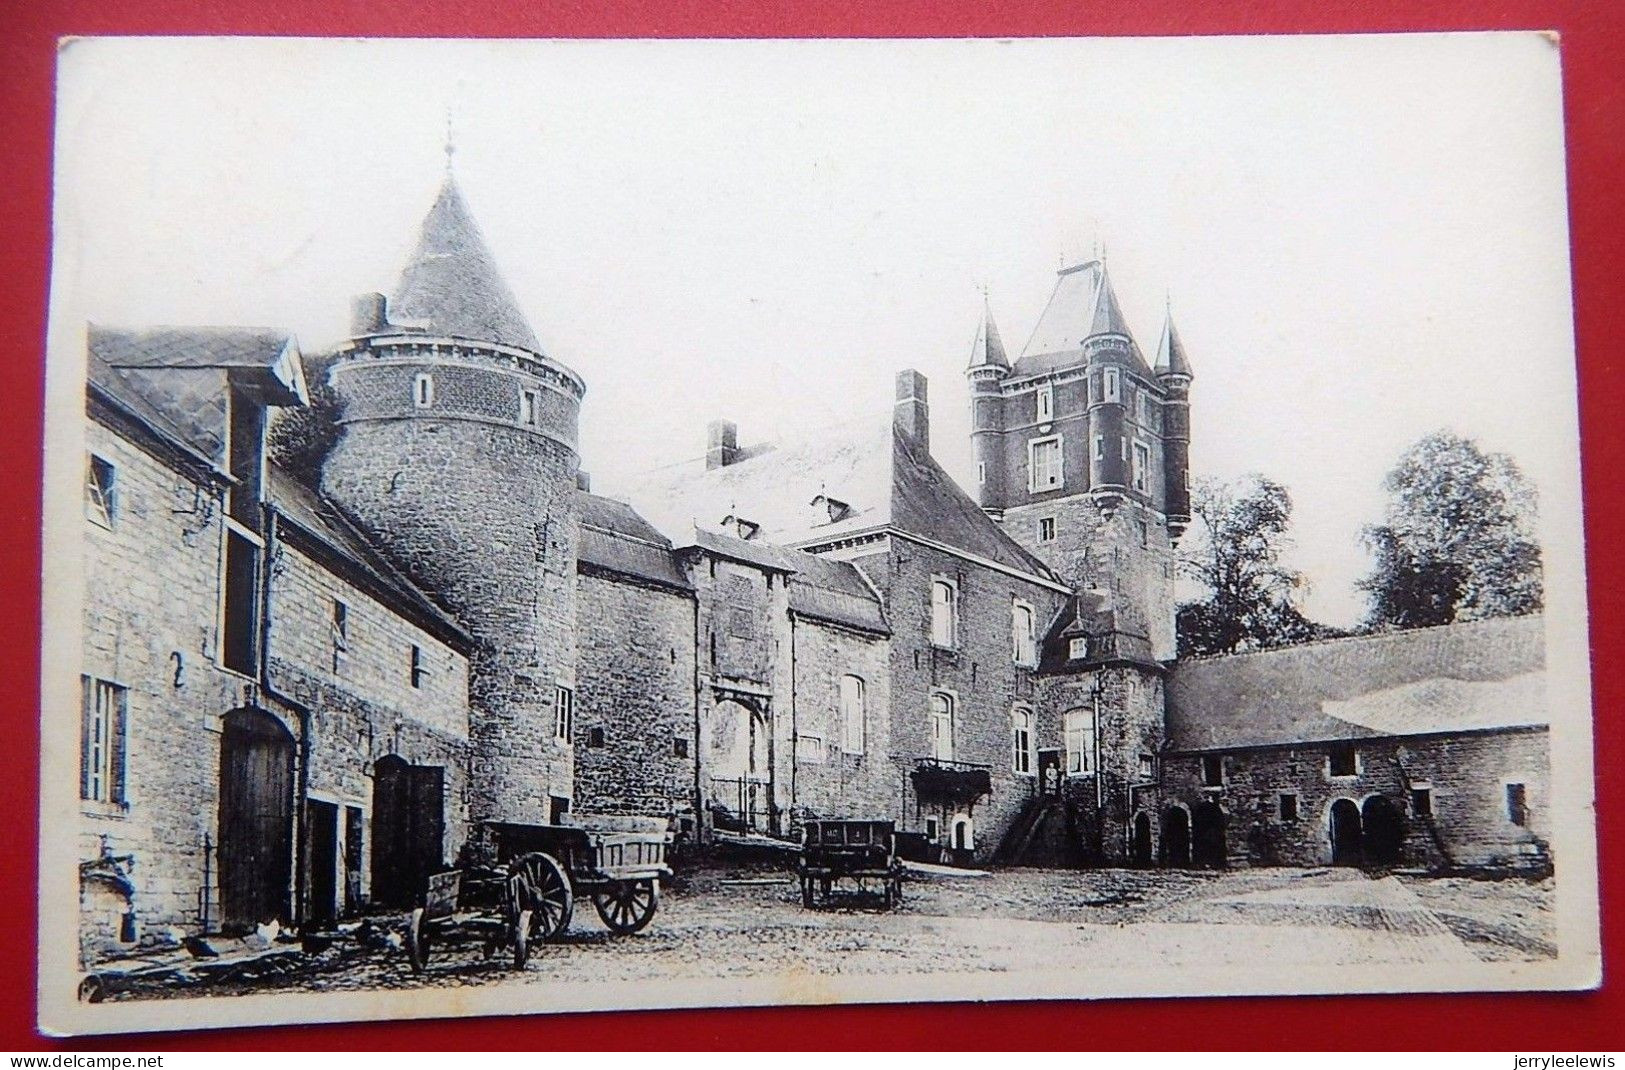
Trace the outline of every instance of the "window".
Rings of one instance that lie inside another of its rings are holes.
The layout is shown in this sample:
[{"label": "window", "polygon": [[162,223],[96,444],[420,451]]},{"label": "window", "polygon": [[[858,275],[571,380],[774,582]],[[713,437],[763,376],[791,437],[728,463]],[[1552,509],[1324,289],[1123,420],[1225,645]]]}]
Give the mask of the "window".
[{"label": "window", "polygon": [[1094,772],[1095,729],[1092,712],[1082,709],[1076,709],[1066,713],[1064,720],[1064,737],[1066,772],[1070,775],[1082,775]]},{"label": "window", "polygon": [[410,649],[410,680],[412,688],[421,688],[427,675],[427,670],[425,665],[421,648],[414,643]]},{"label": "window", "polygon": [[1148,491],[1149,484],[1150,450],[1147,444],[1135,441],[1132,448],[1132,467],[1133,489],[1143,493]]},{"label": "window", "polygon": [[977,479],[978,485],[985,485],[987,481],[987,475],[986,462],[977,462]]},{"label": "window", "polygon": [[1143,520],[1137,520],[1136,522],[1141,548],[1149,548],[1150,542],[1149,526],[1147,522]]},{"label": "window", "polygon": [[951,649],[957,647],[957,589],[952,581],[939,579],[932,582],[931,609],[931,633],[933,645]]},{"label": "window", "polygon": [[92,454],[87,460],[85,512],[87,519],[103,527],[111,528],[116,514],[116,468],[111,462]]},{"label": "window", "polygon": [[954,709],[953,700],[948,694],[934,693],[930,700],[930,734],[933,760],[952,761],[954,756]]},{"label": "window", "polygon": [[795,757],[798,762],[814,764],[822,763],[825,759],[826,750],[823,738],[815,734],[803,733],[798,733],[795,742]]},{"label": "window", "polygon": [[866,727],[865,694],[865,684],[862,678],[849,674],[841,678],[839,695],[842,730],[842,749],[851,754],[860,754],[864,752]]},{"label": "window", "polygon": [[233,524],[227,524],[222,599],[220,656],[222,666],[239,674],[252,675],[256,672],[258,639],[257,630],[258,567],[261,548],[257,540]]},{"label": "window", "polygon": [[1290,792],[1281,792],[1278,797],[1278,812],[1279,820],[1284,823],[1292,823],[1297,821],[1299,816],[1298,805],[1298,794]]},{"label": "window", "polygon": [[1140,780],[1145,781],[1155,780],[1155,762],[1153,754],[1143,754],[1139,755],[1138,768],[1138,775]]},{"label": "window", "polygon": [[1043,517],[1038,520],[1038,541],[1043,542],[1055,541],[1056,533],[1056,517]]},{"label": "window", "polygon": [[1101,461],[1105,460],[1105,440],[1104,436],[1096,436],[1094,440],[1094,459]]},{"label": "window", "polygon": [[1061,443],[1059,438],[1034,439],[1029,443],[1030,465],[1030,490],[1035,493],[1060,488],[1063,481]]},{"label": "window", "polygon": [[1039,423],[1051,422],[1054,414],[1053,399],[1053,387],[1047,385],[1039,388],[1036,395],[1036,418]]},{"label": "window", "polygon": [[596,726],[590,728],[588,732],[588,747],[601,749],[606,746],[606,737],[605,728]]},{"label": "window", "polygon": [[689,758],[689,739],[679,736],[673,738],[673,756],[677,758],[684,759]]},{"label": "window", "polygon": [[1433,813],[1432,796],[1431,786],[1413,786],[1410,791],[1410,798],[1412,815],[1417,818],[1431,818]]},{"label": "window", "polygon": [[125,786],[127,720],[127,692],[124,687],[84,675],[82,682],[81,799],[122,805],[126,801]]},{"label": "window", "polygon": [[1524,783],[1506,783],[1505,789],[1506,816],[1512,824],[1520,826],[1527,826],[1529,819],[1529,810],[1526,793],[1526,789]]},{"label": "window", "polygon": [[1104,371],[1103,390],[1105,403],[1121,403],[1122,399],[1121,382],[1121,374],[1120,369],[1113,367],[1107,367]]},{"label": "window", "polygon": [[1204,787],[1221,787],[1224,782],[1224,768],[1222,755],[1203,755],[1201,760],[1202,764],[1202,781]]},{"label": "window", "polygon": [[937,818],[927,818],[925,822],[925,834],[928,840],[934,841],[938,839],[939,833],[939,822]]},{"label": "window", "polygon": [[1084,660],[1089,656],[1088,637],[1075,637],[1069,641],[1069,660]]},{"label": "window", "polygon": [[559,685],[555,690],[554,726],[553,731],[555,740],[568,743],[573,736],[573,716],[574,700],[573,691],[569,688]]},{"label": "window", "polygon": [[520,394],[519,423],[528,426],[535,426],[538,422],[538,407],[539,397],[537,391],[522,387]]},{"label": "window", "polygon": [[1030,666],[1035,665],[1037,661],[1034,625],[1034,611],[1030,605],[1017,601],[1012,605],[1012,650],[1013,660],[1017,665]]},{"label": "window", "polygon": [[1012,769],[1016,774],[1031,775],[1033,770],[1032,747],[1032,712],[1024,707],[1016,707],[1012,714]]},{"label": "window", "polygon": [[330,631],[332,644],[332,656],[333,672],[339,672],[346,658],[348,649],[348,606],[336,598],[333,603]]},{"label": "window", "polygon": [[432,377],[426,373],[420,373],[415,376],[413,387],[413,398],[415,406],[419,408],[430,407],[434,401],[434,383]]},{"label": "window", "polygon": [[1358,754],[1355,748],[1344,746],[1332,748],[1328,758],[1328,767],[1329,775],[1333,777],[1352,777],[1358,774]]},{"label": "window", "polygon": [[1138,420],[1141,425],[1147,427],[1151,427],[1151,406],[1149,393],[1142,391],[1137,394],[1137,402]]}]

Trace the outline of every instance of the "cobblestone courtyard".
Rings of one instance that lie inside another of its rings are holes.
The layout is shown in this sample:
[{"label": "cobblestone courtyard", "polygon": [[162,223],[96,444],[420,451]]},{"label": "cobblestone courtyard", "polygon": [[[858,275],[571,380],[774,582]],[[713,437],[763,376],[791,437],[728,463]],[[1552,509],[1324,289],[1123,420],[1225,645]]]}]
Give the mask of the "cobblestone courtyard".
[{"label": "cobblestone courtyard", "polygon": [[1446,964],[1548,957],[1553,954],[1549,882],[1374,877],[1352,870],[1254,870],[1229,873],[1011,870],[973,877],[924,876],[909,882],[903,904],[888,913],[870,898],[841,891],[814,911],[802,908],[792,875],[759,865],[701,868],[674,879],[651,926],[639,935],[612,937],[587,902],[579,902],[568,934],[534,952],[527,970],[514,973],[503,953],[486,960],[477,943],[437,948],[428,974],[415,976],[398,948],[344,941],[316,954],[296,956],[283,972],[235,979],[229,973],[205,986],[143,985],[113,997],[227,995],[247,991],[331,991],[430,986],[554,984],[573,981],[746,977],[773,974],[882,974],[1045,969],[1059,962],[1140,961],[1162,966],[1317,966],[1377,962]]}]

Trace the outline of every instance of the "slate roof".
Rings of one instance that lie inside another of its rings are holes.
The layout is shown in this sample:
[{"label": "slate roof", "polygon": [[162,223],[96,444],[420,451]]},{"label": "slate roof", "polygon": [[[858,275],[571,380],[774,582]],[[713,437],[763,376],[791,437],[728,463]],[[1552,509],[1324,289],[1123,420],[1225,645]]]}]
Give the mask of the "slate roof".
[{"label": "slate roof", "polygon": [[1543,617],[1531,615],[1356,637],[1259,652],[1186,661],[1176,664],[1168,683],[1168,738],[1173,750],[1229,749],[1328,740],[1545,725]]},{"label": "slate roof", "polygon": [[[1077,671],[1111,663],[1126,662],[1154,669],[1161,667],[1154,657],[1149,637],[1124,631],[1119,626],[1117,616],[1108,591],[1082,590],[1070,596],[1040,639],[1039,668],[1042,673]],[[1074,637],[1092,639],[1087,658],[1071,657],[1071,641]]]},{"label": "slate roof", "polygon": [[625,503],[585,492],[577,492],[576,499],[581,528],[578,549],[578,564],[682,591],[690,590],[691,586],[674,560],[671,542]]},{"label": "slate roof", "polygon": [[973,368],[988,365],[1007,368],[1010,366],[1007,354],[989,305],[984,300],[984,312],[972,346],[969,367]]},{"label": "slate roof", "polygon": [[1173,375],[1192,376],[1192,370],[1184,347],[1170,312],[1165,319],[1164,329],[1159,344],[1155,372],[1158,376]]},{"label": "slate roof", "polygon": [[278,465],[268,465],[268,497],[275,511],[302,531],[336,559],[341,566],[354,570],[372,586],[374,594],[430,631],[466,651],[473,641],[459,623],[384,559],[332,503]]},{"label": "slate roof", "polygon": [[436,200],[422,224],[421,233],[388,305],[392,319],[409,321],[433,334],[502,343],[541,353],[539,343],[497,267],[493,257],[453,177],[448,173]]},{"label": "slate roof", "polygon": [[1060,270],[1053,292],[1030,338],[1012,369],[1013,376],[1019,378],[1080,366],[1085,362],[1083,343],[1085,339],[1104,334],[1117,334],[1129,339],[1132,367],[1148,378],[1151,373],[1133,338],[1103,262],[1097,259]]},{"label": "slate roof", "polygon": [[696,529],[689,540],[680,540],[679,553],[692,548],[716,556],[750,564],[786,574],[790,609],[799,615],[876,634],[890,634],[877,593],[865,580],[855,565],[754,540],[745,540],[726,533]]},{"label": "slate roof", "polygon": [[262,391],[269,404],[299,404],[307,397],[300,353],[295,338],[288,332],[254,328],[200,327],[163,327],[141,330],[107,328],[90,324],[87,333],[87,383],[146,425],[150,430],[218,468],[223,465],[228,378],[232,377]]},{"label": "slate roof", "polygon": [[[889,417],[861,419],[832,426],[813,438],[772,448],[752,450],[747,458],[708,471],[698,459],[659,469],[628,485],[626,497],[663,532],[681,543],[694,530],[717,532],[724,517],[738,516],[760,526],[759,538],[750,545],[813,546],[861,533],[890,527],[957,548],[1032,575],[1050,578],[1049,569],[1011,540],[957,485],[912,437],[896,430]],[[850,511],[832,523],[827,508],[813,505],[820,494],[847,504]]]}]

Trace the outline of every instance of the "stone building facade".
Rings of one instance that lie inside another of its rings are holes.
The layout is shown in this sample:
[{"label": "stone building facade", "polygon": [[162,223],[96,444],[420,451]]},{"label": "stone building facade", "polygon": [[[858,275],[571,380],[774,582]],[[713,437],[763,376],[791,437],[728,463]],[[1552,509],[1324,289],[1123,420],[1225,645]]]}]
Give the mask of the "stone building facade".
[{"label": "stone building facade", "polygon": [[830,426],[808,441],[741,445],[734,423],[712,423],[705,458],[659,468],[610,497],[591,492],[576,433],[587,381],[539,347],[449,175],[394,292],[355,300],[352,335],[319,361],[336,402],[336,439],[312,487],[267,459],[267,423],[310,400],[298,344],[281,332],[200,328],[89,332],[79,848],[86,958],[186,932],[246,929],[273,919],[312,928],[365,908],[409,906],[429,873],[454,862],[486,820],[548,824],[628,814],[664,817],[682,844],[729,836],[793,838],[810,817],[891,818],[914,857],[968,863],[1088,865],[1386,864],[1536,868],[1550,864],[1540,619],[1528,618],[1180,664],[1173,661],[1174,548],[1189,519],[1190,362],[1170,320],[1152,366],[1144,359],[1099,260],[1065,270],[1025,351],[1011,362],[990,313],[978,330],[968,371],[978,486],[967,495],[931,456],[929,384],[904,370],[889,416]]}]

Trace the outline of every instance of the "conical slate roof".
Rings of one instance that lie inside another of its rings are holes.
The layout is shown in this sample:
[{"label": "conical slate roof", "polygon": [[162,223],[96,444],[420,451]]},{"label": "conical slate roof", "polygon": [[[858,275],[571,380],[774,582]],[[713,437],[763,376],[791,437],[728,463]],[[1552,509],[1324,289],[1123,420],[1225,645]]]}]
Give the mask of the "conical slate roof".
[{"label": "conical slate roof", "polygon": [[1113,334],[1131,338],[1130,332],[1103,261],[1100,265],[1094,305],[1089,329],[1085,337]]},{"label": "conical slate roof", "polygon": [[1155,371],[1158,376],[1177,375],[1189,377],[1193,374],[1170,312],[1166,319],[1159,346]]},{"label": "conical slate roof", "polygon": [[540,353],[539,343],[498,270],[493,257],[450,172],[424,222],[417,245],[409,259],[389,304],[393,319],[416,321],[434,334],[503,343]]},{"label": "conical slate roof", "polygon": [[991,365],[1008,368],[1009,364],[1007,355],[989,305],[984,301],[984,313],[972,347],[969,367]]}]

